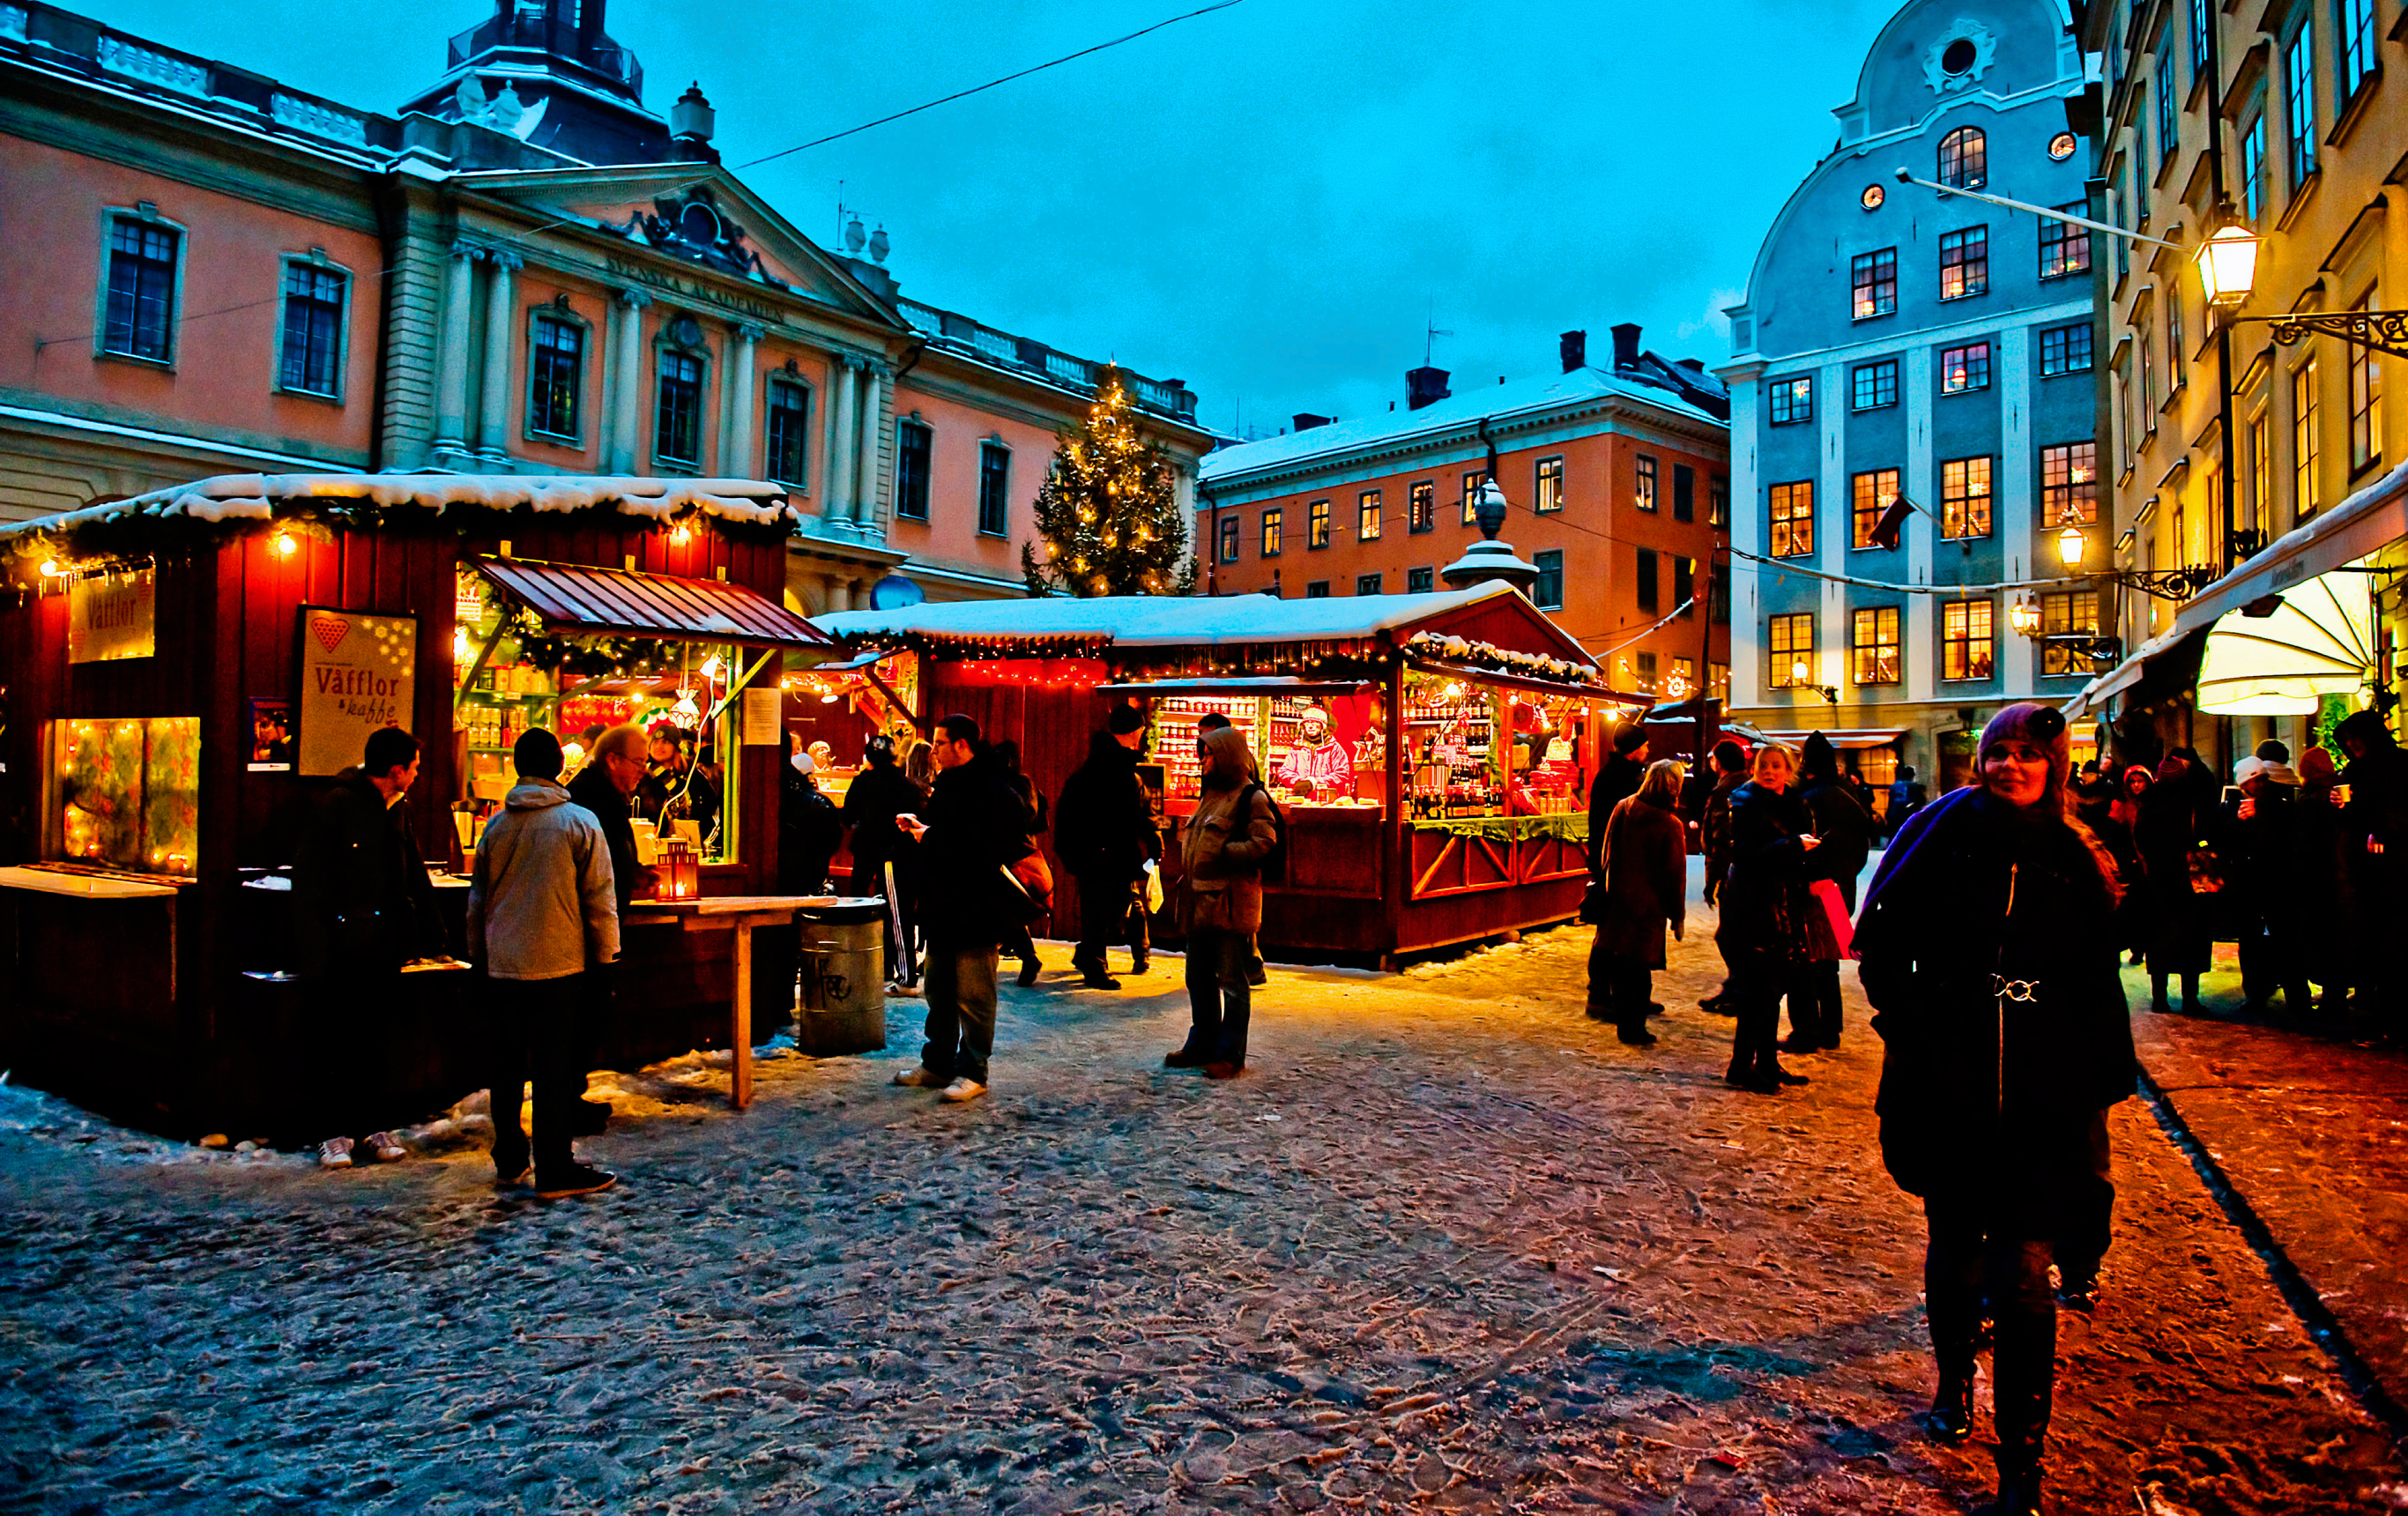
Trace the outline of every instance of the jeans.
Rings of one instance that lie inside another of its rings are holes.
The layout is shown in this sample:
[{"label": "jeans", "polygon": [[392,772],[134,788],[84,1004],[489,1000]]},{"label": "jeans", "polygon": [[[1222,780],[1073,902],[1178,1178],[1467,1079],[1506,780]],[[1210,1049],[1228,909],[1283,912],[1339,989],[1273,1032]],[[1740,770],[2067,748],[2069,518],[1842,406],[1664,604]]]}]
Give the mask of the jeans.
[{"label": "jeans", "polygon": [[1251,1013],[1251,992],[1247,975],[1253,953],[1252,934],[1198,926],[1187,937],[1184,981],[1190,997],[1192,1024],[1186,1051],[1203,1055],[1206,1062],[1244,1066]]},{"label": "jeans", "polygon": [[997,1003],[996,974],[1001,950],[993,944],[966,948],[937,939],[929,942],[924,970],[927,1011],[923,1063],[932,1075],[947,1080],[961,1078],[986,1084],[995,1034]]},{"label": "jeans", "polygon": [[2048,1280],[2053,1244],[2045,1240],[2021,1239],[1992,1228],[1978,1209],[1929,1200],[1927,1205],[1929,1237],[1926,1265],[1927,1302],[1935,1352],[1943,1383],[1971,1380],[1985,1291],[1995,1326],[1993,1350],[1994,1417],[2001,1466],[2038,1462],[2052,1414],[2056,1337],[2056,1301]]},{"label": "jeans", "polygon": [[500,1178],[511,1178],[524,1168],[530,1149],[521,1123],[523,1090],[532,1079],[534,1126],[533,1151],[538,1181],[573,1166],[571,1113],[582,1094],[584,1077],[580,1056],[579,1008],[592,982],[592,975],[581,974],[539,980],[484,979],[482,986],[488,1015],[487,1067],[495,1167]]},{"label": "jeans", "polygon": [[1078,877],[1080,933],[1072,965],[1085,977],[1101,978],[1108,974],[1107,950],[1125,935],[1136,963],[1142,963],[1148,951],[1147,932],[1143,911],[1135,905],[1132,880],[1110,875]]}]

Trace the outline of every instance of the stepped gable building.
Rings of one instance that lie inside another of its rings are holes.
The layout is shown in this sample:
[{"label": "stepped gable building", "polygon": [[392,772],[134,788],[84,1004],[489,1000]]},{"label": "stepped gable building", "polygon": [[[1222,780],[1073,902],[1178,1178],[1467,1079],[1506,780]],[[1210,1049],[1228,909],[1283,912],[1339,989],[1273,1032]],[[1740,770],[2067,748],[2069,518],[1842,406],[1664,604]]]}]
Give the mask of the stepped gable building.
[{"label": "stepped gable building", "polygon": [[[789,597],[809,612],[867,606],[873,586],[898,572],[934,599],[1022,594],[1019,551],[1059,430],[1082,419],[1104,366],[905,296],[886,264],[886,234],[848,226],[842,250],[821,247],[717,161],[712,107],[693,87],[663,117],[647,108],[638,61],[606,32],[604,0],[499,1],[491,19],[450,40],[447,72],[389,117],[300,93],[233,64],[185,55],[44,4],[0,5],[0,179],[12,187],[12,213],[1,219],[0,360],[0,519],[22,519],[216,473],[409,469],[760,477],[788,484],[808,522],[792,546]],[[1182,383],[1126,376],[1186,489],[1210,440]]]},{"label": "stepped gable building", "polygon": [[[1836,109],[1841,139],[1792,194],[1767,233],[1740,304],[1727,308],[1734,358],[1718,371],[1731,388],[1737,640],[1731,710],[1767,730],[1839,729],[1834,742],[1876,784],[1905,761],[1937,790],[1967,777],[1974,740],[1990,713],[2016,698],[2071,698],[2091,675],[2087,657],[2009,631],[2014,602],[2030,594],[2048,631],[2070,635],[2097,628],[2098,594],[2072,583],[2010,592],[1995,585],[2061,575],[2056,541],[2064,521],[2098,519],[2091,237],[2079,228],[1899,181],[1900,166],[1918,179],[2086,214],[2085,163],[2067,116],[2086,80],[2084,55],[2057,0],[1914,0],[1895,13],[1869,50],[1853,98]],[[1899,496],[1914,508],[1894,548],[1878,541],[1881,517]]]},{"label": "stepped gable building", "polygon": [[1410,371],[1402,407],[1355,421],[1298,414],[1292,433],[1223,448],[1204,459],[1197,529],[1209,593],[1315,596],[1427,592],[1443,586],[1442,571],[1481,537],[1472,510],[1491,465],[1510,507],[1501,536],[1540,571],[1532,600],[1601,661],[1614,687],[1676,700],[1695,694],[1702,678],[1718,696],[1728,672],[1727,602],[1707,571],[1728,510],[1727,399],[1721,383],[1697,359],[1669,360],[1642,349],[1639,325],[1615,325],[1610,361],[1592,365],[1584,331],[1561,335],[1560,373],[1450,393],[1448,373],[1427,366]]}]

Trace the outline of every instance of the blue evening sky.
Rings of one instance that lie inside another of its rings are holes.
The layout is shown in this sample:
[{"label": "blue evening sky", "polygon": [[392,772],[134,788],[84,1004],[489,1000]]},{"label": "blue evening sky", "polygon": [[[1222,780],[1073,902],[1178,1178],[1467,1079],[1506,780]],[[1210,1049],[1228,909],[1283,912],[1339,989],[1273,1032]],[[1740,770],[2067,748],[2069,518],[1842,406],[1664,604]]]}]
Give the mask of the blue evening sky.
[{"label": "blue evening sky", "polygon": [[[1643,322],[1647,347],[1716,364],[1729,351],[1719,307],[1737,299],[1770,217],[1838,135],[1830,108],[1850,97],[1864,52],[1898,0],[1707,0],[1670,6],[1615,0],[1243,0],[1242,4],[995,91],[751,171],[745,179],[823,245],[838,246],[837,190],[894,241],[890,265],[907,294],[1074,352],[1189,382],[1208,425],[1273,431],[1299,409],[1357,417],[1400,400],[1432,307],[1455,389],[1555,370],[1558,331],[1584,327],[1599,355],[1616,321]],[[655,112],[697,79],[719,111],[718,146],[732,165],[1192,9],[1197,0],[858,0],[849,3],[610,0],[608,29],[639,54]],[[75,7],[116,26],[382,112],[442,71],[444,38],[491,14],[491,0],[396,7],[378,0],[84,0]]]}]

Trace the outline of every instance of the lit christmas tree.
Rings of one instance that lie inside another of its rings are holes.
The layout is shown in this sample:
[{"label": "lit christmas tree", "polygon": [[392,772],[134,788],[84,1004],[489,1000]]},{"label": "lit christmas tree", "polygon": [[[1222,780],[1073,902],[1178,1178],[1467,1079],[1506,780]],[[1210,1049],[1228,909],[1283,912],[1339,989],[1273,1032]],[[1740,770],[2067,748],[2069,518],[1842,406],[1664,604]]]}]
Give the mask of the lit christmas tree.
[{"label": "lit christmas tree", "polygon": [[1038,540],[1022,546],[1023,568],[1032,594],[1063,593],[1081,597],[1115,594],[1184,594],[1192,593],[1196,569],[1186,549],[1186,523],[1177,504],[1170,465],[1159,448],[1140,436],[1129,396],[1117,368],[1106,368],[1083,429],[1066,430],[1035,504]]}]

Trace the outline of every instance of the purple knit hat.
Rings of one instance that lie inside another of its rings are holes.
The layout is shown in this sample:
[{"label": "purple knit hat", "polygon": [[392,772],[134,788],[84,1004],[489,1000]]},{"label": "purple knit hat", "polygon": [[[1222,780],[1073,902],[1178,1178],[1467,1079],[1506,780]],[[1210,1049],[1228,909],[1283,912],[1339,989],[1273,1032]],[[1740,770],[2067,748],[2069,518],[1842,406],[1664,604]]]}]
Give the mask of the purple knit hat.
[{"label": "purple knit hat", "polygon": [[2069,728],[2063,714],[2052,706],[2032,702],[2016,702],[1999,710],[1983,731],[1976,756],[1985,755],[1996,743],[2016,739],[2027,741],[2049,756],[2049,794],[2061,804],[2071,771],[2071,743]]}]

